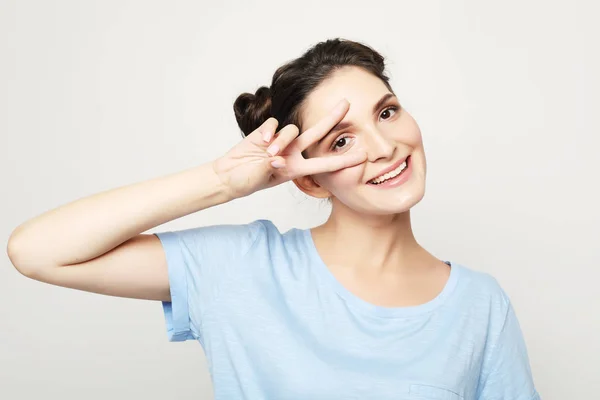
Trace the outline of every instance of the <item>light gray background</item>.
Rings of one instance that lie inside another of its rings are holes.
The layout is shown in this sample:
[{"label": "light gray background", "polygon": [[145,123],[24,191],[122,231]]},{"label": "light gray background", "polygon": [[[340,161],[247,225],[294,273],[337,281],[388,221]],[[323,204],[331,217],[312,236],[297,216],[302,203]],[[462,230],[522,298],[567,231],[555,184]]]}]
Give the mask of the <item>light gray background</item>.
[{"label": "light gray background", "polygon": [[[269,84],[275,68],[319,41],[338,36],[366,42],[387,57],[392,83],[402,103],[422,127],[429,165],[428,188],[424,200],[413,210],[416,237],[437,256],[494,274],[509,294],[515,305],[529,349],[535,381],[544,400],[593,399],[600,393],[599,232],[598,154],[600,101],[597,3],[592,1],[355,1],[301,2],[263,1],[2,1],[0,11],[0,167],[2,182],[0,234],[5,244],[12,229],[28,218],[72,200],[104,190],[181,170],[217,157],[241,139],[231,108],[236,95]],[[195,342],[167,343],[161,303],[103,296],[39,283],[20,276],[3,252],[0,258],[0,399],[191,399],[213,397],[202,348]],[[270,217],[283,230],[322,223],[328,207],[303,195],[290,183],[168,223],[151,231],[171,230],[216,223],[241,223]]]}]

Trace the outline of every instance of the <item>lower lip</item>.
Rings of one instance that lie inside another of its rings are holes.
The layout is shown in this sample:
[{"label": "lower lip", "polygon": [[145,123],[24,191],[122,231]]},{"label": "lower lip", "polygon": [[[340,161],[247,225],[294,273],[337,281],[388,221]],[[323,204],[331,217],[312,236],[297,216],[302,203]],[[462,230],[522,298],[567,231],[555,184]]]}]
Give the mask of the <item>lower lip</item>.
[{"label": "lower lip", "polygon": [[412,171],[412,164],[411,155],[406,159],[407,167],[397,176],[380,184],[368,184],[369,186],[377,188],[389,188],[396,187],[403,184],[410,178]]}]

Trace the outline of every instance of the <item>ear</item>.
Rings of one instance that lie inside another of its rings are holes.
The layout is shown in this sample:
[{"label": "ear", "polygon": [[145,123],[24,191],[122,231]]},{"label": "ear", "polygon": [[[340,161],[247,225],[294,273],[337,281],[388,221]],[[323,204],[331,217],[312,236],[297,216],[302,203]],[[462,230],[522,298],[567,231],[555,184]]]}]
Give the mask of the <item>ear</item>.
[{"label": "ear", "polygon": [[322,187],[314,180],[312,176],[303,176],[292,180],[299,190],[312,197],[319,198],[327,198],[331,197],[331,193]]}]

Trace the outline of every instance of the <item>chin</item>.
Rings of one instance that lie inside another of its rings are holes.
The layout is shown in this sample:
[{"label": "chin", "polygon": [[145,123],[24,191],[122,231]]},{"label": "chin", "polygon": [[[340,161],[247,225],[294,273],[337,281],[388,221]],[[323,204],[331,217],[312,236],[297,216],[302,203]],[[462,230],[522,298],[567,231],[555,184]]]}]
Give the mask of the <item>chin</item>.
[{"label": "chin", "polygon": [[424,186],[421,188],[410,188],[413,190],[408,190],[402,193],[395,194],[394,196],[379,196],[376,198],[367,199],[368,201],[371,214],[383,215],[400,214],[409,211],[423,199],[425,193]]},{"label": "chin", "polygon": [[346,191],[335,196],[336,200],[342,203],[347,207],[357,212],[368,215],[387,215],[400,214],[408,211],[420,202],[424,196],[425,192],[425,181],[422,176],[414,176],[412,179],[397,187],[389,188],[376,188],[365,186]]}]

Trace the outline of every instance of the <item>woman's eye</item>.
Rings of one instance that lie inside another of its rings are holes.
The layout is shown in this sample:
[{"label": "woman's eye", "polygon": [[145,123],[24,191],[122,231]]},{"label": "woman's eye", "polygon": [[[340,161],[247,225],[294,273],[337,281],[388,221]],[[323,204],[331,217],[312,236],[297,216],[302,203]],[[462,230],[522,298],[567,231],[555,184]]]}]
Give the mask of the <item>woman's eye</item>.
[{"label": "woman's eye", "polygon": [[334,141],[331,149],[334,151],[338,151],[347,145],[348,141],[350,138],[346,136],[344,137],[342,137]]},{"label": "woman's eye", "polygon": [[[391,106],[382,111],[381,115],[385,115],[383,114],[386,113],[390,111],[392,111],[397,112],[398,108],[397,106]],[[384,118],[387,119],[389,118]]]}]

